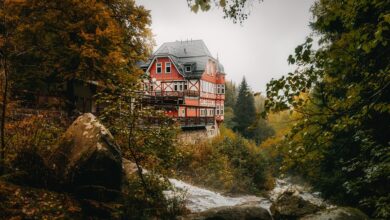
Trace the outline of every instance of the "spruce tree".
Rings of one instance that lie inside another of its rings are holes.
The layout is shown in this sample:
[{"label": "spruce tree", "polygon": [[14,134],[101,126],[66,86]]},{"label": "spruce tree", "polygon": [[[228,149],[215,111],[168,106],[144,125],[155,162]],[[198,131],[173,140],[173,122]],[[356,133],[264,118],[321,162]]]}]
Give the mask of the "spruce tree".
[{"label": "spruce tree", "polygon": [[236,103],[234,107],[234,115],[235,115],[233,120],[235,124],[234,130],[238,132],[247,138],[251,138],[254,136],[253,131],[254,130],[249,128],[253,125],[256,120],[256,110],[254,102],[254,98],[252,93],[246,81],[245,77],[244,77],[239,87],[239,91]]}]

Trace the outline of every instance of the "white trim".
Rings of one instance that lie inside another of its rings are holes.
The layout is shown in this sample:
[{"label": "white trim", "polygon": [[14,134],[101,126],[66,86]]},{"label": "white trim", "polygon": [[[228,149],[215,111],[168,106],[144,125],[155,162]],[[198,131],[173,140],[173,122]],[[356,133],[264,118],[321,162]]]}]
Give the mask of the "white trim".
[{"label": "white trim", "polygon": [[[185,72],[187,72],[187,73],[192,71],[192,67],[190,66],[185,66]],[[186,69],[189,68],[189,70]]]},{"label": "white trim", "polygon": [[[165,73],[166,73],[171,73],[172,71],[172,67],[171,62],[165,62]],[[169,70],[171,71],[168,72],[167,69],[167,64],[169,64]]]},{"label": "white trim", "polygon": [[[156,72],[157,74],[161,74],[162,73],[162,62],[156,62]],[[158,70],[159,67],[158,67],[160,65],[160,70],[161,70],[159,73]]]},{"label": "white trim", "polygon": [[152,66],[154,62],[157,58],[167,58],[171,60],[171,63],[173,63],[175,68],[176,68],[179,74],[184,78],[186,77],[181,73],[179,69],[176,65],[171,58],[171,56],[155,56],[151,62],[148,68],[145,72],[148,72]]}]

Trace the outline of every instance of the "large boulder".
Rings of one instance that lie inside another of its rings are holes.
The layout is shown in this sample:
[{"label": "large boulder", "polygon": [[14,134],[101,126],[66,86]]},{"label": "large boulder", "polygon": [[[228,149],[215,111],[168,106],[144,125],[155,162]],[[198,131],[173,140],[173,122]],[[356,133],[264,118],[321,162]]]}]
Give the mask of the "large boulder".
[{"label": "large boulder", "polygon": [[247,204],[247,205],[232,206],[226,207],[220,207],[211,209],[201,212],[188,215],[184,217],[178,219],[185,220],[234,220],[238,219],[243,220],[271,220],[272,218],[268,210],[259,206]]},{"label": "large boulder", "polygon": [[298,191],[292,190],[287,190],[280,195],[272,204],[270,209],[275,219],[296,219],[305,215],[312,214],[325,208],[325,206],[317,204],[308,200],[306,200],[300,195]]},{"label": "large boulder", "polygon": [[302,220],[367,220],[370,218],[369,217],[359,210],[354,208],[346,207],[336,207],[338,208],[329,209],[317,212],[317,213],[310,215],[305,216],[299,219]]},{"label": "large boulder", "polygon": [[86,113],[76,119],[65,133],[59,145],[50,158],[50,163],[56,175],[62,184],[61,185],[83,197],[98,200],[110,200],[118,194],[121,188],[122,170],[122,160],[121,153],[118,147],[114,142],[113,137],[108,130],[97,119],[93,114]]}]

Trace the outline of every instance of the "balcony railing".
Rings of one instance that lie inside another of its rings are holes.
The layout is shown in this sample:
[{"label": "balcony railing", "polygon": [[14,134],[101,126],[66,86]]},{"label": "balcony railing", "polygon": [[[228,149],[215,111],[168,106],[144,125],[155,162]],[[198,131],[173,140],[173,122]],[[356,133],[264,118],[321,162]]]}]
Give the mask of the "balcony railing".
[{"label": "balcony railing", "polygon": [[199,96],[199,92],[197,91],[187,90],[183,90],[185,91],[148,91],[144,92],[148,95],[153,96],[163,96],[180,97],[188,96],[191,97],[195,97]]},{"label": "balcony railing", "polygon": [[184,127],[192,127],[199,126],[214,125],[215,121],[215,118],[213,117],[178,117],[177,119],[181,126]]}]

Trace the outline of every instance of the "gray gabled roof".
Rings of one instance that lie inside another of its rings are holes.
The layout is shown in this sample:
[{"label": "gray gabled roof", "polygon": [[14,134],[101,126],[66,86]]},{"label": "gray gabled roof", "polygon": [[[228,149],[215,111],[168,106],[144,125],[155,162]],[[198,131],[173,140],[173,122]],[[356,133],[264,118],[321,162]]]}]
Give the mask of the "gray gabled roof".
[{"label": "gray gabled roof", "polygon": [[[148,61],[140,65],[142,68],[147,69],[155,57],[169,57],[174,63],[180,73],[186,77],[190,78],[194,77],[196,78],[201,76],[205,69],[207,63],[209,59],[214,60],[217,64],[219,72],[224,73],[224,69],[222,65],[213,57],[203,41],[204,40],[192,40],[190,41],[181,41],[169,42],[165,43],[161,46],[157,50]],[[184,70],[184,66],[191,65],[193,70],[191,73],[186,73]]]},{"label": "gray gabled roof", "polygon": [[212,57],[212,56],[205,44],[202,40],[193,40],[189,41],[184,41],[168,42],[163,44],[155,53],[156,54],[171,54],[177,57],[196,57],[205,56]]}]

